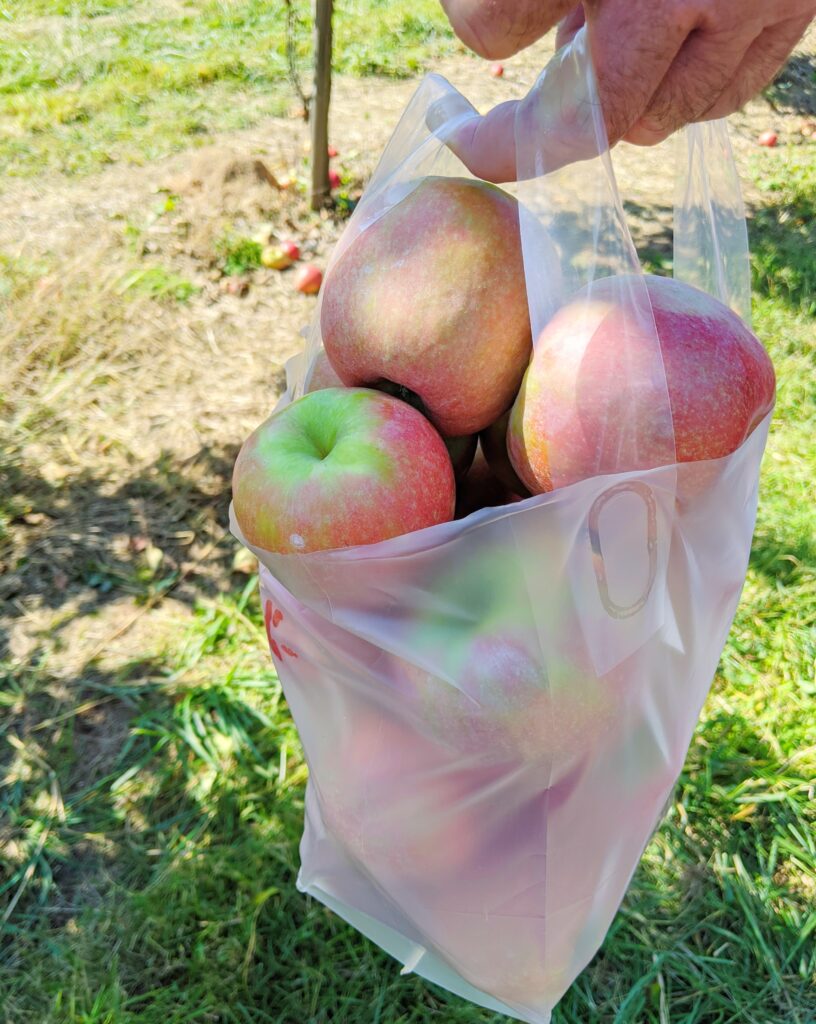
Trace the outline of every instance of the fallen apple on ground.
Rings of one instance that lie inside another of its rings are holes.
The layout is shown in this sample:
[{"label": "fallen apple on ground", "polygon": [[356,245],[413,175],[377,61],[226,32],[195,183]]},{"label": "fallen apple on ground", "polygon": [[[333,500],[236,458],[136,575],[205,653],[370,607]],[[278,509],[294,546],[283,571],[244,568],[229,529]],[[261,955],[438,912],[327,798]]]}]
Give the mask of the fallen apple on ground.
[{"label": "fallen apple on ground", "polygon": [[272,415],[250,435],[238,455],[233,472],[233,507],[238,524],[248,543],[272,552],[298,553],[373,543],[450,520],[454,513],[455,485],[451,461],[441,436],[421,414],[402,401],[367,389],[331,388],[307,394]]},{"label": "fallen apple on ground", "polygon": [[299,291],[305,294],[316,294],[319,290],[321,286],[323,278],[322,272],[319,268],[312,264],[308,264],[301,265],[295,273],[294,282],[294,287]]},{"label": "fallen apple on ground", "polygon": [[326,351],[338,375],[346,384],[379,387],[387,382],[405,387],[419,396],[430,419],[446,437],[470,435],[488,426],[512,404],[529,358],[531,337],[516,199],[494,186],[468,179],[428,177],[353,240],[328,275],[323,295],[321,330]]},{"label": "fallen apple on ground", "polygon": [[269,269],[282,270],[286,269],[292,265],[294,261],[291,255],[279,245],[274,245],[263,248],[261,255],[261,265]]},{"label": "fallen apple on ground", "polygon": [[[735,451],[773,408],[776,381],[771,360],[758,340],[732,310],[708,294],[671,278],[643,277],[652,309],[645,318],[619,299],[636,279],[607,277],[574,296],[544,328],[511,413],[507,443],[511,462],[523,484],[535,494],[600,474],[721,458]],[[656,362],[652,316],[659,340],[662,364]],[[671,421],[667,422],[666,388]]]}]

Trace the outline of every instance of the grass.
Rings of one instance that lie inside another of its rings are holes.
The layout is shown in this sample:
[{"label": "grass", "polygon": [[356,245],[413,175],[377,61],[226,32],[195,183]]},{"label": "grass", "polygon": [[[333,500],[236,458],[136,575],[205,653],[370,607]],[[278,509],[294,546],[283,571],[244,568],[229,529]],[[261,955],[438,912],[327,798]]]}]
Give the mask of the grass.
[{"label": "grass", "polygon": [[[169,451],[147,460],[139,451],[146,438],[121,430],[123,394],[135,407],[160,367],[173,311],[196,298],[186,278],[157,261],[133,267],[139,228],[125,228],[123,263],[86,255],[70,273],[18,257],[0,260],[0,308],[18,314],[15,327],[0,327],[0,996],[0,1024],[497,1024],[505,1018],[469,1006],[412,977],[400,977],[395,963],[294,887],[307,767],[266,648],[255,580],[222,526],[233,450],[211,438],[192,459]],[[650,844],[600,953],[576,981],[556,1011],[555,1024],[812,1024],[816,1017],[816,747],[814,743],[816,640],[816,446],[816,310],[813,306],[812,212],[816,203],[816,157],[803,148],[758,155],[754,174],[765,199],[752,218],[756,328],[774,357],[779,383],[778,403],[762,477],[760,510],[744,596],[668,815]],[[214,62],[240,50],[249,68],[257,39],[244,51],[251,11],[258,31],[280,17],[279,7],[239,3],[158,10],[109,0],[18,0],[12,9],[0,1],[0,20],[58,15],[97,43],[110,31],[109,15],[126,18],[152,64],[179,22],[188,54],[210,17]],[[100,103],[87,119],[24,134],[17,174],[67,167],[108,123],[117,160],[190,142],[184,133],[137,123],[114,87],[103,102],[104,83],[144,72],[114,60],[94,77],[87,55],[78,60],[77,92]],[[343,4],[338,20],[344,62],[355,69],[405,73],[409,66],[388,67],[387,39],[409,8]],[[139,108],[145,117],[181,101],[255,89],[240,76],[164,89]],[[46,56],[33,36],[32,81],[1,97],[28,97],[32,106],[70,90],[62,71],[50,86],[40,75]],[[31,645],[14,647],[11,626],[22,615],[32,616]],[[234,238],[225,240],[221,257],[252,260]],[[352,24],[354,11],[373,12],[367,35]],[[419,53],[446,41],[430,34],[417,43]],[[664,253],[657,247],[649,256],[654,269],[664,268]],[[42,167],[24,146],[41,144]]]},{"label": "grass", "polygon": [[228,233],[215,240],[215,250],[222,270],[225,275],[240,275],[260,267],[263,247],[260,243],[254,240]]},{"label": "grass", "polygon": [[[29,177],[56,170],[69,174],[85,174],[113,162],[144,163],[183,147],[205,143],[214,133],[247,127],[272,114],[283,114],[295,101],[287,78],[284,3],[259,0],[199,0],[181,5],[152,0],[130,5],[111,0],[24,0],[0,7],[0,20],[6,26],[0,40],[0,167],[4,174]],[[406,76],[454,45],[450,30],[436,0],[390,3],[379,0],[338,0],[335,17],[335,65],[338,72]],[[309,7],[305,0],[295,0],[295,40],[303,86],[308,93]]]},{"label": "grass", "polygon": [[781,160],[766,154],[755,161],[756,180],[768,200],[756,211],[752,224],[752,256],[755,286],[761,293],[779,298],[811,315],[816,314],[816,261],[802,256],[813,251],[816,240],[816,166],[803,147],[789,147]]}]

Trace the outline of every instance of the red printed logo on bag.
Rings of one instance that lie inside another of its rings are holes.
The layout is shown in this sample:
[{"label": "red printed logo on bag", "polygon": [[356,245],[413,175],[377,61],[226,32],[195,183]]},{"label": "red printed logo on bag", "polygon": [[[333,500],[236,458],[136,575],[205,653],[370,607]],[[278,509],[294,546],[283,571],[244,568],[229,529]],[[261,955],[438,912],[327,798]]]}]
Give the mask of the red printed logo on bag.
[{"label": "red printed logo on bag", "polygon": [[264,619],[269,645],[272,652],[275,657],[280,660],[286,655],[294,658],[298,657],[297,653],[281,641],[280,644],[273,635],[272,630],[278,628],[284,617],[282,611],[274,607],[271,600],[266,600],[264,610]]}]

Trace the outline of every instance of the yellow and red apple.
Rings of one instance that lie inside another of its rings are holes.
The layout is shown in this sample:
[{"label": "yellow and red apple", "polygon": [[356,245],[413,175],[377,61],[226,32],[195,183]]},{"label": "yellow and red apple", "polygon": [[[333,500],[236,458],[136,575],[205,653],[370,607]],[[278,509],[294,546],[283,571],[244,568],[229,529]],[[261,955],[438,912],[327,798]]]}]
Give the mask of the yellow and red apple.
[{"label": "yellow and red apple", "polygon": [[[618,298],[630,290],[626,279],[610,277],[595,283],[561,308],[543,330],[511,413],[507,439],[509,456],[518,475],[532,493],[541,493],[601,473],[645,469],[672,462],[685,463],[722,458],[736,450],[770,411],[774,403],[775,379],[772,363],[760,342],[733,311],[710,295],[673,279],[648,276],[644,279],[665,370],[656,367],[652,317],[645,317]],[[629,385],[636,380],[643,382],[637,395]],[[666,414],[666,390],[671,420]]]},{"label": "yellow and red apple", "polygon": [[347,385],[397,385],[417,394],[427,415],[445,437],[459,437],[476,433],[494,421],[512,404],[530,355],[531,335],[516,199],[497,187],[469,179],[429,177],[355,238],[326,277],[321,314],[322,339],[333,368]]}]

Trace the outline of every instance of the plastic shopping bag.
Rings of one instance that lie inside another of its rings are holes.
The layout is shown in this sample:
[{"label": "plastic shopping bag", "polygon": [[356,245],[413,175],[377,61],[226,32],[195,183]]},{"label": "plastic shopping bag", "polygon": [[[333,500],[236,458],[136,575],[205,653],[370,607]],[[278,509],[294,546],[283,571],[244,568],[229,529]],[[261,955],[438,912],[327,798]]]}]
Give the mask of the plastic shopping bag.
[{"label": "plastic shopping bag", "polygon": [[[624,348],[615,371],[615,392],[631,415],[610,420],[577,483],[554,456],[553,491],[370,546],[289,556],[253,549],[261,562],[261,593],[270,647],[310,765],[298,887],[331,908],[412,971],[474,1002],[534,1024],[549,1022],[551,1009],[599,948],[673,787],[730,627],[745,576],[756,510],[758,476],[769,416],[732,455],[706,462],[677,462],[671,408],[648,294],[617,191],[582,35],[556,56],[522,105],[517,120],[518,193],[525,272],[534,340],[570,295],[612,294],[625,308],[638,356]],[[679,166],[675,229],[675,274],[748,315],[747,245],[741,199],[723,124],[689,128]],[[448,144],[475,112],[445,80],[431,74],[416,90],[333,256],[326,279],[351,241],[430,175],[468,176]],[[321,347],[319,309],[304,354],[290,365],[286,403],[301,394]]]}]

